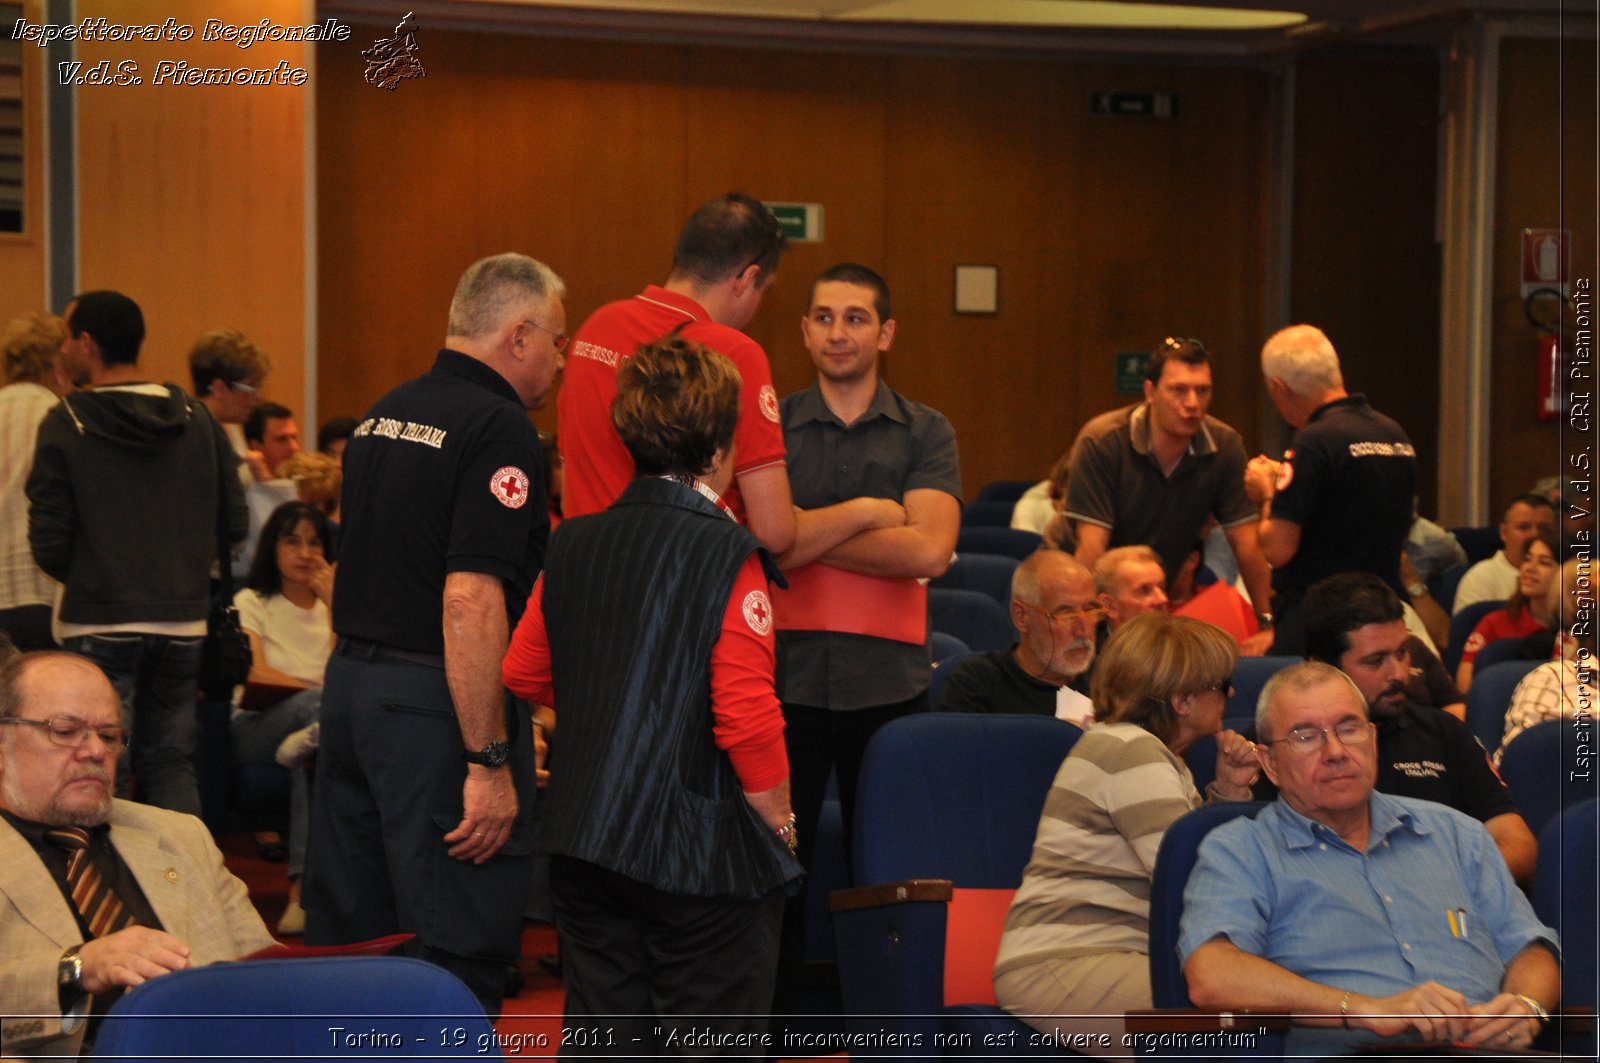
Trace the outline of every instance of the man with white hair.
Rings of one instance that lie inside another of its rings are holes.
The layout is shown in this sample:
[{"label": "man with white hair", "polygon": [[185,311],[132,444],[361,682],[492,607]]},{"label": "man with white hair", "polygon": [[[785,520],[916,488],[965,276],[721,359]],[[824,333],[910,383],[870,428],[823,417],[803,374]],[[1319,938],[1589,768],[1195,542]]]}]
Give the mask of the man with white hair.
[{"label": "man with white hair", "polygon": [[274,943],[241,882],[228,871],[205,826],[196,817],[112,798],[118,756],[130,733],[121,725],[120,700],[102,671],[85,657],[43,650],[0,663],[0,888],[0,1053],[72,1058],[82,1052],[99,1015],[126,989],[173,971],[234,959]]},{"label": "man with white hair", "polygon": [[1109,630],[1114,631],[1129,620],[1146,612],[1167,611],[1166,579],[1160,556],[1150,547],[1141,544],[1114,548],[1101,555],[1091,568],[1099,600],[1106,609]]},{"label": "man with white hair", "polygon": [[958,663],[941,691],[936,711],[1051,715],[1086,727],[1094,709],[1087,695],[1089,674],[1096,650],[1096,629],[1107,613],[1097,596],[1091,573],[1069,553],[1042,549],[1021,562],[1012,579],[1010,615],[1021,639],[1009,649],[975,654]]},{"label": "man with white hair", "polygon": [[1295,325],[1273,334],[1262,348],[1261,363],[1269,395],[1284,419],[1297,431],[1281,463],[1261,455],[1251,460],[1245,472],[1246,491],[1260,509],[1259,536],[1264,555],[1272,566],[1276,631],[1272,653],[1303,655],[1305,642],[1297,614],[1300,600],[1313,582],[1343,571],[1366,571],[1378,576],[1406,600],[1399,567],[1402,548],[1410,526],[1417,473],[1415,451],[1404,430],[1396,422],[1372,409],[1363,395],[1346,392],[1337,354],[1327,336],[1313,325]]},{"label": "man with white hair", "polygon": [[417,934],[404,951],[444,967],[465,981],[491,1014],[500,1008],[507,966],[516,956],[532,868],[531,821],[536,755],[531,720],[502,687],[500,663],[543,563],[549,528],[540,444],[525,411],[540,408],[562,361],[566,338],[563,283],[545,264],[509,252],[480,260],[463,272],[450,307],[445,344],[429,372],[381,397],[355,430],[345,452],[341,540],[332,619],[339,643],[327,666],[304,900],[308,945],[341,944],[401,932]]}]

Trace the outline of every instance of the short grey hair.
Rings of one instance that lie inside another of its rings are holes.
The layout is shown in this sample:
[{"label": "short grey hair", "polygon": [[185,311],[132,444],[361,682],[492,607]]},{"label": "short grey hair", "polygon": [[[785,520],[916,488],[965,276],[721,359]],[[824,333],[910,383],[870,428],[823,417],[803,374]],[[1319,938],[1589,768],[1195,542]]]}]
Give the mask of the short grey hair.
[{"label": "short grey hair", "polygon": [[1120,566],[1126,563],[1138,561],[1161,565],[1161,558],[1150,546],[1140,544],[1114,548],[1104,553],[1095,562],[1092,572],[1097,593],[1112,594],[1118,581]]},{"label": "short grey hair", "polygon": [[469,266],[459,280],[449,311],[448,335],[481,339],[505,326],[510,315],[521,312],[521,307],[530,297],[545,301],[564,296],[565,283],[545,264],[522,254],[505,253],[481,259]]},{"label": "short grey hair", "polygon": [[1269,337],[1260,353],[1264,377],[1280,379],[1296,396],[1309,397],[1325,391],[1343,388],[1343,383],[1338,356],[1330,340],[1320,329],[1310,325],[1298,325],[1283,329]]},{"label": "short grey hair", "polygon": [[1042,548],[1025,558],[1018,566],[1013,575],[1011,583],[1011,598],[1037,606],[1039,602],[1039,574],[1041,569],[1049,564],[1062,564],[1070,572],[1092,578],[1089,570],[1072,555],[1059,550]]},{"label": "short grey hair", "polygon": [[1360,705],[1364,717],[1368,716],[1367,701],[1351,678],[1337,667],[1319,661],[1309,660],[1283,668],[1270,677],[1263,687],[1257,702],[1255,714],[1255,728],[1257,742],[1268,743],[1270,708],[1280,691],[1302,692],[1332,681],[1341,681],[1355,696],[1356,703]]}]

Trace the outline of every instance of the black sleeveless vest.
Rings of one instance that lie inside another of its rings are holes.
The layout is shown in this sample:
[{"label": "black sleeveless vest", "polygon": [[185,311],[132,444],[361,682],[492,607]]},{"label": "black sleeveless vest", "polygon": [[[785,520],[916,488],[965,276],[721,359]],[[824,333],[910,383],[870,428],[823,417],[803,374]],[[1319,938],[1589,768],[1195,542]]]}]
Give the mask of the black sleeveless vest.
[{"label": "black sleeveless vest", "polygon": [[714,743],[710,691],[710,659],[734,580],[745,559],[762,548],[754,536],[689,487],[657,477],[640,477],[609,510],[563,522],[551,542],[544,572],[543,609],[550,644],[559,736],[544,804],[542,850],[591,862],[664,891],[694,896],[754,899],[801,877],[801,866],[746,802],[730,760]]}]

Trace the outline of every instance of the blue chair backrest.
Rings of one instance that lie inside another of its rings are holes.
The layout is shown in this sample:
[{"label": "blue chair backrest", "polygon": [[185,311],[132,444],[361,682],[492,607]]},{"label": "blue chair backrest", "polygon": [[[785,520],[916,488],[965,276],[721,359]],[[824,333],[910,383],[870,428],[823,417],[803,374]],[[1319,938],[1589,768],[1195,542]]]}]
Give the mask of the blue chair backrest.
[{"label": "blue chair backrest", "polygon": [[1564,808],[1598,794],[1593,770],[1578,771],[1580,750],[1593,751],[1595,719],[1591,714],[1586,718],[1572,718],[1546,721],[1520,733],[1505,747],[1500,764],[1500,773],[1530,830],[1536,835]]},{"label": "blue chair backrest", "polygon": [[981,500],[965,504],[962,508],[960,523],[961,528],[973,528],[977,527],[1009,529],[1016,505],[1012,502],[988,500]]},{"label": "blue chair backrest", "polygon": [[1204,796],[1207,787],[1214,781],[1217,750],[1217,743],[1215,735],[1206,735],[1194,740],[1182,756],[1189,769],[1197,790]]},{"label": "blue chair backrest", "polygon": [[1200,844],[1212,829],[1240,816],[1254,816],[1267,805],[1257,802],[1225,802],[1202,806],[1187,813],[1169,827],[1161,842],[1153,874],[1149,918],[1149,957],[1153,1004],[1159,1008],[1192,1008],[1176,949],[1186,883],[1195,865]]},{"label": "blue chair backrest", "polygon": [[963,655],[971,652],[970,647],[961,639],[948,633],[937,631],[931,631],[929,640],[931,657],[936,666],[940,661],[959,655]]},{"label": "blue chair backrest", "polygon": [[944,632],[960,639],[976,652],[1009,648],[1017,637],[1007,611],[989,596],[977,591],[940,588],[931,588],[928,592],[930,630]]},{"label": "blue chair backrest", "polygon": [[1487,643],[1477,654],[1474,660],[1474,676],[1493,665],[1513,661],[1531,660],[1525,638],[1501,638]]},{"label": "blue chair backrest", "polygon": [[1492,600],[1472,603],[1451,617],[1447,643],[1442,661],[1452,677],[1454,677],[1467,639],[1482,618],[1496,609],[1504,608],[1504,601]]},{"label": "blue chair backrest", "polygon": [[1015,503],[1039,480],[1014,479],[992,481],[984,485],[979,491],[976,497],[976,501],[994,501]]},{"label": "blue chair backrest", "polygon": [[1466,553],[1468,567],[1493,556],[1503,546],[1497,525],[1463,526],[1448,529]]},{"label": "blue chair backrest", "polygon": [[[481,1005],[461,981],[444,969],[417,959],[387,956],[284,959],[213,965],[166,974],[130,990],[108,1011],[95,1044],[95,1060],[127,1060],[172,1057],[222,1060],[247,1055],[270,1058],[329,1057],[503,1056]],[[382,1044],[334,1043],[331,1028],[340,1026],[355,1034],[378,1031]]]},{"label": "blue chair backrest", "polygon": [[1559,816],[1553,818],[1538,835],[1539,851],[1534,883],[1533,905],[1541,921],[1557,930],[1562,941],[1562,1001],[1565,1006],[1597,1007],[1597,949],[1596,884],[1600,869],[1597,865],[1597,851],[1600,847],[1600,800],[1592,798],[1567,806]]},{"label": "blue chair backrest", "polygon": [[1017,888],[1029,857],[1045,799],[1060,765],[1082,732],[1070,723],[1043,716],[926,713],[899,718],[883,726],[869,742],[862,765],[854,838],[856,882],[869,885],[911,878],[941,878],[969,888]]},{"label": "blue chair backrest", "polygon": [[1234,695],[1227,703],[1224,712],[1225,719],[1249,718],[1253,721],[1259,695],[1267,680],[1278,671],[1290,665],[1301,662],[1303,658],[1290,655],[1269,655],[1260,657],[1243,657],[1237,661],[1233,675]]},{"label": "blue chair backrest", "polygon": [[1454,565],[1445,571],[1429,578],[1427,582],[1430,596],[1448,613],[1453,610],[1453,605],[1459,584],[1467,570],[1467,565]]},{"label": "blue chair backrest", "polygon": [[974,552],[959,554],[944,574],[930,581],[929,587],[972,590],[988,595],[1004,608],[1008,609],[1011,598],[1011,581],[1020,562],[1012,557]]},{"label": "blue chair backrest", "polygon": [[1500,747],[1504,731],[1504,718],[1515,688],[1528,673],[1538,666],[1539,661],[1517,660],[1495,664],[1475,670],[1465,701],[1465,723],[1490,753]]},{"label": "blue chair backrest", "polygon": [[1008,556],[1021,560],[1033,553],[1043,544],[1043,538],[1038,533],[1007,527],[978,527],[964,527],[958,532],[957,553],[975,552]]}]

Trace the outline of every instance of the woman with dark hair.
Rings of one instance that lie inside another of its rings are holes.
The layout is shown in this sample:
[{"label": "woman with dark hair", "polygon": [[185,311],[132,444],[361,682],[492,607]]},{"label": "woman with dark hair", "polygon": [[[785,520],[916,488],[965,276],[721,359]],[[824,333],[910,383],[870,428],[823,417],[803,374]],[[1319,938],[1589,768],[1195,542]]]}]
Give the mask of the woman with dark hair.
[{"label": "woman with dark hair", "polygon": [[[1120,1034],[1125,1011],[1152,1006],[1147,956],[1150,882],[1161,837],[1173,821],[1203,802],[1182,755],[1197,738],[1219,732],[1238,654],[1234,640],[1220,629],[1194,619],[1153,612],[1136,617],[1116,629],[1096,662],[1091,688],[1096,720],[1065,758],[1046,799],[1029,864],[1005,920],[993,981],[1000,1005],[1045,1032]],[[1227,731],[1218,738],[1216,781],[1207,790],[1213,800],[1248,800],[1259,770],[1253,742]]]},{"label": "woman with dark hair", "polygon": [[544,570],[514,635],[502,669],[506,687],[537,705],[533,728],[550,736],[553,760],[541,813],[566,990],[566,1027],[601,1038],[575,1041],[574,1053],[661,1055],[688,1033],[713,1034],[721,1044],[748,1044],[765,1031],[774,987],[784,887],[800,878],[781,711],[773,687],[774,650],[766,552],[721,498],[733,480],[732,441],[738,419],[740,378],[731,361],[691,341],[673,338],[640,347],[619,369],[611,419],[636,465],[637,476],[608,510],[567,520],[552,539]]},{"label": "woman with dark hair", "polygon": [[300,879],[303,874],[310,806],[306,762],[315,753],[323,672],[333,644],[330,612],[333,582],[331,539],[327,519],[318,507],[297,500],[278,506],[265,522],[244,589],[237,593],[234,601],[252,649],[253,663],[241,697],[236,700],[232,721],[234,759],[238,763],[279,763],[291,770],[291,799],[288,856],[289,902],[276,930],[280,936],[304,933],[304,912],[300,905]]},{"label": "woman with dark hair", "polygon": [[1495,610],[1482,617],[1464,644],[1456,678],[1457,687],[1464,693],[1469,689],[1478,653],[1490,642],[1510,638],[1520,639],[1550,628],[1555,617],[1547,603],[1547,596],[1559,566],[1559,546],[1551,534],[1542,530],[1526,545],[1523,563],[1518,567],[1517,586],[1502,609]]}]

